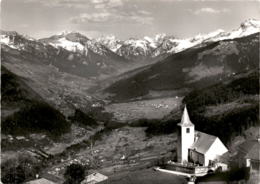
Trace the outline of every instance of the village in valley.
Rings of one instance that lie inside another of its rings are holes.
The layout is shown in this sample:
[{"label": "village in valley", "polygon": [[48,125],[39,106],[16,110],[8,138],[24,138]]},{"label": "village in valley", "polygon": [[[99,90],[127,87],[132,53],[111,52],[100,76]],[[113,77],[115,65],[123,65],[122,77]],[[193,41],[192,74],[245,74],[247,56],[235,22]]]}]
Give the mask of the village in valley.
[{"label": "village in valley", "polygon": [[[86,147],[84,152],[71,156],[61,156],[61,153],[41,150],[29,150],[25,153],[45,162],[53,162],[46,170],[36,175],[36,179],[25,183],[31,184],[46,183],[52,184],[57,183],[63,183],[63,177],[66,167],[73,165],[80,165],[93,169],[88,169],[85,178],[80,182],[81,184],[108,183],[135,183],[134,178],[132,182],[130,177],[136,177],[138,182],[145,177],[150,177],[155,181],[163,181],[168,184],[174,181],[182,183],[207,183],[211,181],[210,177],[219,182],[226,182],[227,177],[234,177],[236,182],[236,177],[240,180],[245,180],[244,176],[254,178],[251,182],[254,183],[259,175],[259,165],[260,161],[258,156],[260,145],[260,139],[256,137],[242,143],[236,142],[237,146],[236,150],[229,150],[218,137],[203,132],[197,131],[189,116],[188,109],[184,106],[181,120],[178,124],[178,129],[176,134],[167,137],[159,136],[159,140],[151,140],[143,144],[136,132],[142,130],[134,130],[135,132],[130,133],[132,139],[136,139],[137,142],[132,144],[140,144],[139,148],[148,149],[147,152],[138,150],[138,145],[136,148],[136,153],[130,153],[126,150],[120,150],[124,145],[120,148],[120,141],[111,138],[111,135],[105,137],[110,143],[107,148],[102,141],[97,141],[94,146],[92,142],[89,147]],[[115,137],[128,139],[130,128],[124,127],[115,130]],[[116,155],[108,157],[110,147],[114,147],[113,141],[117,142],[116,147],[121,154],[114,152]],[[10,137],[14,141],[28,141],[24,136]],[[257,132],[251,130],[247,134],[258,136]],[[235,175],[231,176],[232,172],[239,172],[240,176]],[[146,146],[150,147],[155,146],[155,150],[149,150]],[[237,171],[231,171],[235,164]],[[147,178],[147,183],[152,182]],[[134,133],[137,137],[132,137]],[[69,153],[72,150],[67,149]]]}]

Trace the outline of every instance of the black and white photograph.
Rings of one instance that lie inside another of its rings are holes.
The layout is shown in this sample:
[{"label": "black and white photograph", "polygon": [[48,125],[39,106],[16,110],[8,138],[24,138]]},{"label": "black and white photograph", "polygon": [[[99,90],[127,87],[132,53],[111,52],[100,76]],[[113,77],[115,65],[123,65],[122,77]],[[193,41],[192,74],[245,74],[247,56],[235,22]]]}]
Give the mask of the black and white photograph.
[{"label": "black and white photograph", "polygon": [[0,0],[1,90],[1,157],[0,184],[260,184],[260,124],[259,120],[260,50],[260,0]]}]

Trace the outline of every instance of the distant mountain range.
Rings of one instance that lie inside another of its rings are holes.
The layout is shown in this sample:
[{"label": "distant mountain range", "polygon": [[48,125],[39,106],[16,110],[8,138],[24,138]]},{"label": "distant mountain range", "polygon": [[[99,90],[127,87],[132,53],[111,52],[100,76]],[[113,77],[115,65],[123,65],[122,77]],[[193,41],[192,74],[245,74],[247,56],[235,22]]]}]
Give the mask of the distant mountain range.
[{"label": "distant mountain range", "polygon": [[[126,40],[119,40],[114,36],[110,36],[91,39],[77,32],[66,32],[37,40],[13,31],[1,31],[0,44],[1,42],[1,56],[2,64],[6,69],[15,74],[28,79],[26,82],[33,86],[35,91],[54,103],[60,109],[66,109],[70,103],[73,106],[83,106],[88,103],[92,96],[87,90],[99,82],[101,85],[107,83],[100,88],[107,88],[104,92],[107,95],[114,96],[109,98],[115,100],[127,100],[145,97],[149,98],[163,95],[180,95],[184,93],[194,86],[200,87],[222,80],[226,77],[234,75],[243,70],[248,70],[258,66],[259,56],[259,41],[260,21],[251,19],[244,22],[236,29],[230,32],[226,32],[220,30],[207,34],[185,39],[178,39],[174,37],[163,34],[159,34],[152,38],[146,36],[142,39],[133,38]],[[69,93],[73,98],[68,100]],[[109,85],[112,80],[113,84]]]},{"label": "distant mountain range", "polygon": [[[242,37],[259,32],[260,28],[260,21],[249,19],[242,23],[238,28],[228,32],[220,29],[207,34],[200,34],[194,37],[183,39],[176,38],[165,34],[157,34],[154,38],[146,36],[143,39],[131,38],[127,40],[120,40],[113,36],[104,36],[99,38],[91,39],[78,32],[73,32],[65,31],[59,34],[50,37],[37,40],[32,38],[20,35],[15,32],[6,32],[2,31],[1,36],[1,43],[6,44],[14,48],[17,47],[17,38],[14,44],[13,38],[18,37],[29,40],[32,42],[40,42],[46,45],[50,45],[58,49],[61,48],[71,52],[78,53],[91,59],[89,60],[94,60],[95,64],[103,68],[109,68],[109,65],[116,65],[129,62],[134,62],[141,63],[138,66],[152,63],[162,59],[171,54],[176,53],[199,44],[229,39],[233,39]],[[22,48],[20,44],[20,49]]]},{"label": "distant mountain range", "polygon": [[[2,52],[10,54],[10,53],[15,54],[19,57],[27,57],[37,61],[45,64],[52,65],[61,71],[87,78],[94,77],[100,77],[104,76],[118,73],[120,69],[125,67],[130,62],[126,59],[114,53],[108,49],[103,45],[99,50],[95,48],[100,48],[95,45],[90,44],[88,39],[84,36],[78,33],[71,33],[64,35],[53,36],[49,38],[37,40],[28,38],[15,32],[11,32],[1,31]],[[90,45],[93,48],[89,49]]]}]

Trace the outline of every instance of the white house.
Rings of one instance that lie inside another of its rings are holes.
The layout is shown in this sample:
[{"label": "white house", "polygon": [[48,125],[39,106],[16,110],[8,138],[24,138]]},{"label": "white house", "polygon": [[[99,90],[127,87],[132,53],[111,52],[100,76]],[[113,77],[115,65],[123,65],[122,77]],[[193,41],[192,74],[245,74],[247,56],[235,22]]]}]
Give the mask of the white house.
[{"label": "white house", "polygon": [[227,152],[228,152],[228,150],[218,137],[201,132],[197,131],[195,131],[195,127],[194,125],[190,120],[186,106],[185,106],[181,122],[177,125],[181,126],[178,132],[178,141],[177,154],[178,162],[191,162],[205,166],[208,166],[218,159],[218,157],[222,155]]}]

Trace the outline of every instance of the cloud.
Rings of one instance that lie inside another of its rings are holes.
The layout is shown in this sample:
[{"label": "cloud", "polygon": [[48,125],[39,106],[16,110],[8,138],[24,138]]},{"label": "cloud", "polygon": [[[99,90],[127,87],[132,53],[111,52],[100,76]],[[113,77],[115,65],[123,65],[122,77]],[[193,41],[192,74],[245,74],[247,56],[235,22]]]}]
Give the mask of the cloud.
[{"label": "cloud", "polygon": [[95,5],[95,8],[114,8],[118,7],[123,6],[123,1],[121,0],[90,0],[91,3]]},{"label": "cloud", "polygon": [[142,15],[151,15],[151,12],[150,12],[143,10],[139,10],[138,13]]},{"label": "cloud", "polygon": [[118,7],[123,5],[123,1],[129,1],[127,0],[24,0],[25,3],[40,3],[45,6],[52,7],[65,7],[84,8],[89,7],[100,8],[113,8]]},{"label": "cloud", "polygon": [[102,22],[106,22],[110,19],[113,18],[113,19],[116,17],[111,17],[113,16],[109,13],[107,12],[103,12],[101,13],[91,13],[93,14],[83,13],[78,16],[74,17],[73,16],[70,20],[71,22],[77,24],[85,23],[90,22],[95,23]]},{"label": "cloud", "polygon": [[74,24],[93,23],[114,23],[118,23],[122,22],[131,24],[135,23],[140,24],[148,24],[146,25],[152,24],[153,20],[151,13],[145,10],[140,8],[134,3],[132,3],[132,0],[22,0],[28,3],[35,2],[43,4],[44,6],[53,7],[66,7],[79,9],[80,15],[76,16],[70,18],[69,21]]},{"label": "cloud", "polygon": [[148,25],[152,24],[154,19],[153,18],[150,12],[143,9],[141,9],[134,4],[129,2],[131,1],[129,0],[88,0],[94,5],[95,11],[89,11],[85,13],[82,13],[77,16],[72,17],[69,21],[75,24],[94,23],[97,25],[99,22],[99,24],[104,23],[119,23],[140,24],[144,24]]},{"label": "cloud", "polygon": [[223,8],[225,9],[221,9],[217,10],[219,9],[215,9],[208,7],[204,7],[202,8],[195,11],[195,12],[191,10],[194,14],[198,15],[199,14],[205,14],[205,13],[209,14],[213,14],[226,13],[230,11],[229,9]]},{"label": "cloud", "polygon": [[127,23],[132,23],[145,24],[149,25],[152,24],[153,20],[153,18],[149,16],[147,16],[148,15],[146,11],[145,14],[146,15],[145,17],[144,14],[140,14],[140,12],[135,14],[128,15],[122,14],[118,14],[114,12],[101,12],[99,13],[91,13],[93,14],[85,13],[78,15],[80,16],[72,17],[70,20],[71,22],[75,24],[94,23],[118,23],[122,22]]}]

